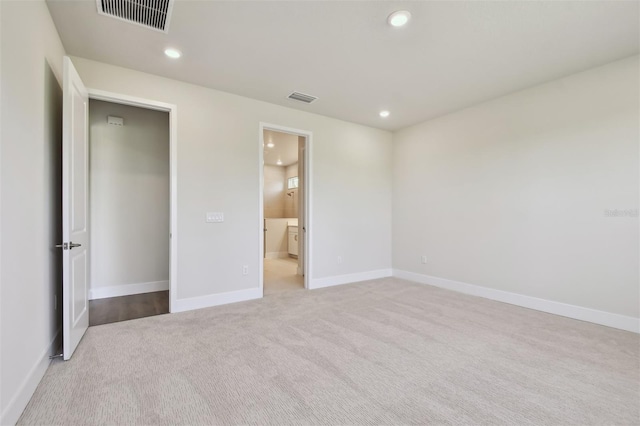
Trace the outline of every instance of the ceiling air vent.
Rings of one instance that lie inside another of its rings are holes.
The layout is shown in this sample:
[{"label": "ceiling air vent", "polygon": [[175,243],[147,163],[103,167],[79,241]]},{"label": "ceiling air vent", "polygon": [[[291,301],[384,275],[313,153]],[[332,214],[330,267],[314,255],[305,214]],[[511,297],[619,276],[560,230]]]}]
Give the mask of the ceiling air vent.
[{"label": "ceiling air vent", "polygon": [[168,33],[168,25],[173,6],[174,0],[96,0],[99,14],[113,17],[125,21],[163,32]]},{"label": "ceiling air vent", "polygon": [[317,97],[306,94],[305,94],[298,92],[293,92],[287,97],[290,99],[306,103],[311,103],[318,99]]}]

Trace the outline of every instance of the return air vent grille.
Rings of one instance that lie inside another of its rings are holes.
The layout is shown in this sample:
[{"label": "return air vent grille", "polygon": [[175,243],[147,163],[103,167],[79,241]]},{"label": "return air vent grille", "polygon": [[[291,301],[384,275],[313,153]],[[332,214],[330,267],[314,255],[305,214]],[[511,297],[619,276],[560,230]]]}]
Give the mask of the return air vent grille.
[{"label": "return air vent grille", "polygon": [[287,97],[290,99],[306,103],[311,103],[318,99],[317,97],[311,95],[305,94],[298,92],[293,92]]},{"label": "return air vent grille", "polygon": [[168,25],[173,6],[174,0],[96,0],[99,14],[113,17],[122,20],[166,33],[168,32]]}]

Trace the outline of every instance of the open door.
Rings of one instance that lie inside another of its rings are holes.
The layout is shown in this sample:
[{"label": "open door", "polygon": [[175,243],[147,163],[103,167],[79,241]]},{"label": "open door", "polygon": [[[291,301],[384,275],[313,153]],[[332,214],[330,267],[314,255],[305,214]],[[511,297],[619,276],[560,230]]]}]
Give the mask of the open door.
[{"label": "open door", "polygon": [[[298,223],[299,227],[298,238],[298,266],[297,271],[298,275],[304,276],[306,272],[304,267],[306,254],[305,251],[306,228],[305,217],[306,219],[305,200],[307,195],[305,185],[305,164],[306,136],[298,136],[298,181],[299,185],[298,192],[299,195],[298,200]],[[307,281],[305,278],[305,288],[307,288]]]},{"label": "open door", "polygon": [[60,246],[63,251],[63,354],[64,360],[70,359],[88,327],[89,322],[88,293],[89,260],[87,251],[89,242],[88,223],[88,93],[68,56],[63,58],[63,131],[62,212],[63,242]]}]

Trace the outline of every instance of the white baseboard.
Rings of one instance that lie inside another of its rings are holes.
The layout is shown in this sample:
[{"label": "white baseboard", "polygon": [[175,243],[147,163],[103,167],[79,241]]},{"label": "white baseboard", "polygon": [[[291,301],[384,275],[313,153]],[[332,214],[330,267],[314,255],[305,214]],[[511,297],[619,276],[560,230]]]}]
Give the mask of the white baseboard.
[{"label": "white baseboard", "polygon": [[394,277],[455,291],[540,311],[628,331],[640,334],[640,319],[632,317],[559,302],[499,290],[437,277],[401,270],[393,269]]},{"label": "white baseboard", "polygon": [[289,257],[289,253],[287,252],[268,252],[266,253],[265,254],[265,258],[268,259],[274,259],[287,258]]},{"label": "white baseboard", "polygon": [[146,293],[152,292],[169,290],[169,280],[164,281],[160,281],[140,283],[93,288],[89,290],[89,300],[101,299],[106,298],[123,296]]},{"label": "white baseboard", "polygon": [[339,285],[376,279],[388,277],[392,276],[392,269],[379,269],[381,270],[376,270],[357,273],[334,276],[310,280],[309,289],[316,289]]},{"label": "white baseboard", "polygon": [[236,291],[191,298],[182,299],[178,299],[172,302],[172,313],[181,312],[198,309],[238,302],[262,298],[263,296],[263,292],[261,288],[251,288],[249,289]]},{"label": "white baseboard", "polygon": [[31,369],[18,389],[16,393],[10,400],[6,408],[0,416],[0,425],[15,425],[26,407],[51,362],[49,358],[57,348],[61,334],[61,329],[58,329],[53,338],[37,360],[35,364]]}]

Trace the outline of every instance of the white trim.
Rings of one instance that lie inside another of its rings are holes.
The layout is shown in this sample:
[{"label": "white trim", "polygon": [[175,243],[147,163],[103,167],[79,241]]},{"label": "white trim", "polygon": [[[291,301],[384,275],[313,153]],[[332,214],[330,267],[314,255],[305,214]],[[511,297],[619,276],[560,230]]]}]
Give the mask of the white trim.
[{"label": "white trim", "polygon": [[89,98],[92,99],[133,106],[149,109],[167,112],[169,113],[170,135],[170,250],[170,268],[169,291],[169,312],[174,312],[173,305],[177,299],[178,290],[177,255],[178,239],[177,216],[177,181],[178,177],[177,164],[177,146],[178,142],[177,125],[177,106],[173,104],[130,96],[106,91],[88,88]]},{"label": "white trim", "polygon": [[[2,408],[4,404],[2,396],[0,396],[0,426],[10,422],[5,417],[5,412],[8,412],[11,404],[7,405],[7,410],[3,411]],[[2,338],[2,332],[0,329],[0,374],[1,374],[3,362],[2,361],[4,350],[3,351],[5,345],[2,341],[7,340]],[[2,223],[2,202],[1,177],[0,180],[0,223]],[[1,244],[0,245],[0,277],[2,277],[2,270],[1,263],[2,255]],[[0,55],[0,81],[5,81],[1,79],[2,66],[2,55]],[[2,108],[0,108],[0,127],[4,126],[2,119]],[[0,149],[0,178],[2,175],[1,171],[2,157],[2,150]],[[4,318],[2,314],[2,303],[0,303],[0,321]],[[2,298],[2,284],[0,281],[0,301]],[[2,7],[0,7],[0,23],[2,20]],[[0,31],[0,47],[2,44],[2,31]],[[2,146],[2,132],[0,132],[0,147]],[[0,84],[0,99],[5,99],[1,96],[2,84]],[[15,425],[15,421],[10,423]],[[49,67],[53,70],[53,67]],[[2,391],[0,388],[0,394]]]},{"label": "white trim", "polygon": [[165,280],[161,281],[139,283],[118,285],[93,288],[89,290],[89,300],[101,299],[106,298],[123,296],[169,290],[169,280]]},{"label": "white trim", "polygon": [[90,99],[98,100],[115,103],[133,106],[160,111],[167,112],[177,109],[176,105],[158,101],[141,98],[107,91],[97,89],[87,88]]},{"label": "white trim", "polygon": [[281,259],[288,258],[290,257],[288,252],[268,252],[266,253],[265,254],[265,259]]},{"label": "white trim", "polygon": [[15,425],[35,392],[37,387],[44,376],[51,362],[49,358],[60,345],[61,329],[58,329],[48,346],[40,355],[13,396],[0,416],[0,425]]},{"label": "white trim", "polygon": [[640,319],[632,317],[559,302],[499,290],[452,280],[402,270],[394,269],[393,276],[399,278],[420,283],[489,299],[527,308],[606,326],[636,333],[640,333]]},{"label": "white trim", "polygon": [[266,250],[265,234],[266,226],[264,215],[264,135],[264,127],[261,122],[259,125],[258,152],[258,161],[259,179],[258,183],[259,187],[258,195],[259,201],[258,207],[259,213],[259,251],[258,272],[259,288],[261,293],[264,294],[264,258]]},{"label": "white trim", "polygon": [[177,299],[178,289],[178,224],[177,220],[178,198],[178,171],[177,167],[178,161],[178,138],[177,125],[178,121],[177,114],[177,106],[170,104],[170,180],[170,256],[169,275],[170,279],[169,286],[169,313],[173,312],[172,306]]},{"label": "white trim", "polygon": [[221,305],[245,301],[262,298],[263,296],[262,289],[258,288],[251,288],[249,289],[236,291],[183,299],[177,299],[174,303],[174,310],[171,312],[180,312],[211,307]]},{"label": "white trim", "polygon": [[259,181],[259,280],[259,287],[262,294],[264,287],[264,260],[263,256],[264,248],[264,176],[264,130],[270,130],[292,134],[299,136],[305,137],[304,164],[304,210],[305,218],[304,222],[306,231],[304,241],[304,285],[306,289],[311,289],[312,277],[312,244],[311,246],[313,228],[312,215],[312,200],[313,196],[312,187],[312,158],[313,136],[313,132],[263,122],[259,122],[258,155]]},{"label": "white trim", "polygon": [[384,278],[392,276],[392,269],[381,269],[377,270],[327,277],[312,280],[311,283],[310,289],[316,289],[352,283],[377,279]]}]

